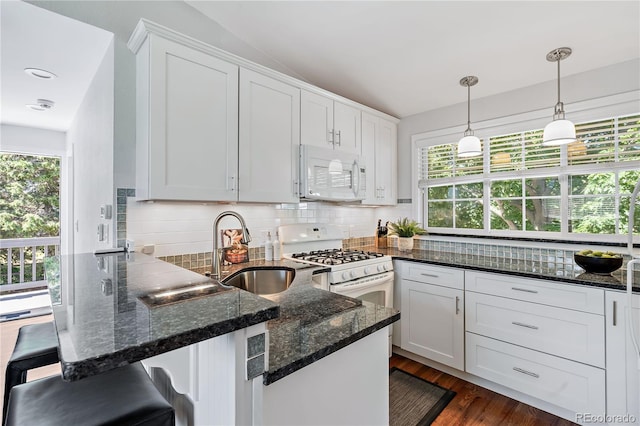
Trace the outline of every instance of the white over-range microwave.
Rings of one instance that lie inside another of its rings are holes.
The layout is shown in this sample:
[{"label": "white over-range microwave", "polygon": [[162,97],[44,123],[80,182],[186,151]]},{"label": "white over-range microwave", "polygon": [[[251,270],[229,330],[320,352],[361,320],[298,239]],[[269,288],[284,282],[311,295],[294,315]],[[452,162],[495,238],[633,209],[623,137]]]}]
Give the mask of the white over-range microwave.
[{"label": "white over-range microwave", "polygon": [[366,172],[364,161],[356,154],[348,153],[326,148],[307,145],[300,145],[300,198],[309,199],[346,202],[364,200],[366,191]]}]

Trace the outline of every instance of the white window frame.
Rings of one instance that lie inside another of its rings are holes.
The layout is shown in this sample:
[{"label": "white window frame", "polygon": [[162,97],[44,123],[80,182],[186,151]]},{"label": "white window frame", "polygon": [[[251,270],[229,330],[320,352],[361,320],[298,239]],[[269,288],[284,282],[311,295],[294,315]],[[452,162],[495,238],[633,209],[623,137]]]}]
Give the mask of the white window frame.
[{"label": "white window frame", "polygon": [[[490,181],[502,177],[506,178],[558,176],[561,184],[561,200],[568,200],[568,174],[593,173],[640,168],[640,162],[629,162],[567,166],[567,149],[564,145],[561,149],[561,163],[560,167],[531,169],[515,171],[489,173],[490,154],[488,149],[483,149],[483,173],[463,177],[438,179],[438,185],[482,181],[484,185],[484,199],[489,201]],[[580,234],[568,232],[568,202],[561,202],[561,232],[548,232],[497,230],[491,230],[489,209],[484,210],[484,229],[480,230],[455,228],[430,228],[429,231],[466,236],[497,236],[523,238],[537,238],[582,241],[593,241],[594,237],[603,242],[626,242],[626,235],[604,234]],[[640,89],[628,92],[564,105],[568,112],[566,117],[576,123],[600,120],[607,117],[618,117],[638,113],[640,109]],[[459,140],[467,125],[460,125],[411,135],[412,161],[412,190],[413,204],[412,214],[426,225],[425,193],[419,186],[420,148],[451,143]],[[483,140],[483,144],[487,146],[489,137],[543,128],[552,119],[548,108],[474,123],[474,131],[476,136]]]}]

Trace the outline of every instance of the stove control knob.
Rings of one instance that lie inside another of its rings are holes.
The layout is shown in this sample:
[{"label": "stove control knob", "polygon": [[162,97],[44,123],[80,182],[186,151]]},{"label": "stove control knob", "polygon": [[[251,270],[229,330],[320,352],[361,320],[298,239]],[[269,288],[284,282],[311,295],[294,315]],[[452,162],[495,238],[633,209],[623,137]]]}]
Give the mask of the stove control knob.
[{"label": "stove control knob", "polygon": [[342,273],[342,279],[345,280],[349,279],[349,275],[348,272],[347,273],[346,271]]},{"label": "stove control knob", "polygon": [[364,270],[364,274],[366,275],[370,275],[371,273],[371,271],[369,267],[365,267]]},{"label": "stove control knob", "polygon": [[385,269],[383,265],[378,265],[377,267],[377,271],[379,272],[383,272]]},{"label": "stove control knob", "polygon": [[351,271],[350,274],[350,276],[352,279],[356,278],[356,273],[353,271]]}]

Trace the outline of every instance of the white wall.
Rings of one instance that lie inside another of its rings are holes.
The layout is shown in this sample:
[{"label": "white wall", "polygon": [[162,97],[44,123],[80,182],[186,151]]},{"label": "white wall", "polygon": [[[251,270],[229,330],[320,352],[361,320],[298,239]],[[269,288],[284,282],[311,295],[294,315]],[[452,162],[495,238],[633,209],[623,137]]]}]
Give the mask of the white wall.
[{"label": "white wall", "polygon": [[[635,60],[561,78],[561,93],[567,117],[571,120],[571,103],[593,99],[640,89],[640,60]],[[398,159],[399,163],[398,188],[398,198],[412,198],[411,166],[412,159],[411,144],[411,136],[418,133],[466,125],[467,115],[467,102],[402,118],[398,126]],[[549,112],[549,120],[552,120],[553,110],[557,97],[557,80],[552,80],[547,82],[484,98],[474,99],[472,90],[471,110],[472,126],[479,122],[547,108]]]},{"label": "white wall", "polygon": [[13,125],[2,124],[0,127],[0,150],[17,153],[56,156],[62,156],[67,153],[66,142],[66,135],[64,132]]},{"label": "white wall", "polygon": [[[114,50],[112,42],[106,52],[103,60],[67,133],[67,143],[73,153],[73,207],[74,253],[91,252],[97,249],[115,247],[113,220],[100,220],[100,205],[114,204],[113,157],[113,104],[114,100],[113,93],[114,86],[113,73]],[[109,240],[101,243],[97,242],[97,229],[100,222],[109,226]]]}]

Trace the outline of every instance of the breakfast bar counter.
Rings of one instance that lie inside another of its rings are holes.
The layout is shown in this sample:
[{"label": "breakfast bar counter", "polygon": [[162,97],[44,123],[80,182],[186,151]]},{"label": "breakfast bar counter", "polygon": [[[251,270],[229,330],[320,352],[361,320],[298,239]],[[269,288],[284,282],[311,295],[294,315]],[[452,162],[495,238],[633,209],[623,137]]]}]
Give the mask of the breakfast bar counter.
[{"label": "breakfast bar counter", "polygon": [[213,280],[144,255],[118,253],[105,255],[83,254],[48,258],[46,262],[46,275],[52,302],[52,308],[60,346],[59,350],[64,380],[76,380],[221,335],[278,317],[279,309],[275,303],[250,293],[233,288],[225,288]]},{"label": "breakfast bar counter", "polygon": [[[377,422],[384,419],[387,411],[385,384],[388,379],[388,326],[400,318],[399,311],[315,288],[312,284],[313,273],[322,272],[324,268],[286,261],[267,262],[259,261],[236,266],[231,273],[248,268],[288,268],[295,271],[295,277],[289,288],[279,293],[259,296],[143,254],[133,253],[83,254],[47,258],[45,267],[59,344],[59,353],[64,380],[78,380],[141,360],[156,383],[166,388],[165,397],[171,401],[188,396],[190,414],[197,424],[224,423],[260,423],[260,419],[276,421],[293,414],[273,409],[279,400],[295,401],[304,396],[295,389],[307,386],[328,391],[334,387],[350,395],[363,395],[350,401],[355,407],[361,399],[362,413],[373,397],[382,408],[367,412],[369,421]],[[358,362],[363,350],[368,354],[367,362]],[[357,377],[369,377],[364,382]],[[372,379],[378,384],[371,388]],[[265,406],[255,405],[264,400]]]}]

